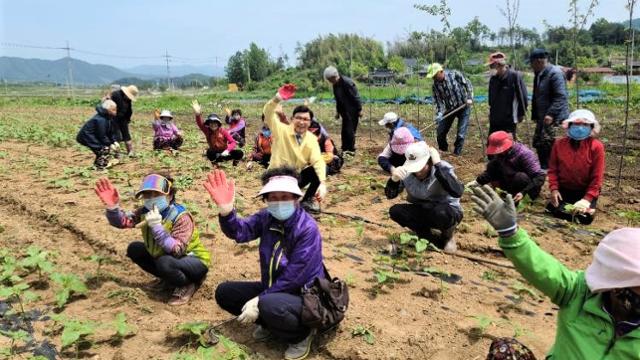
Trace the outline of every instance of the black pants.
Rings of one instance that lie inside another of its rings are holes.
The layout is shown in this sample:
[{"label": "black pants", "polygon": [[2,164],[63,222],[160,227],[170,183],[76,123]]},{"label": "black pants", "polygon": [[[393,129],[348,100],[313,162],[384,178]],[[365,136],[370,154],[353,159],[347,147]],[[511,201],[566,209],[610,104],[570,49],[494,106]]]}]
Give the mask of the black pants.
[{"label": "black pants", "polygon": [[[517,172],[511,169],[502,166],[500,162],[496,160],[491,160],[487,165],[487,171],[491,179],[492,179],[491,184],[493,187],[497,187],[507,192],[513,196],[522,191],[532,183],[532,179],[524,172]],[[539,186],[534,188],[527,193],[532,200],[538,197],[543,183]]]},{"label": "black pants", "polygon": [[221,156],[222,152],[218,152],[212,149],[207,149],[206,154],[207,158],[212,162],[221,162],[231,160],[241,160],[244,155],[243,150],[235,149],[229,152],[229,155],[225,156]]},{"label": "black pants", "polygon": [[500,131],[504,131],[512,134],[514,139],[517,139],[516,133],[517,127],[517,123],[511,122],[512,123],[506,122],[501,122],[503,123],[498,123],[496,124],[490,123],[489,134],[490,135],[495,132]]},{"label": "black pants", "polygon": [[414,231],[418,237],[426,239],[432,242],[438,247],[443,248],[447,239],[439,238],[435,238],[430,229],[446,230],[455,226],[462,220],[463,214],[459,209],[447,204],[438,204],[434,205],[405,203],[407,204],[397,204],[392,206],[389,211],[391,219],[400,225],[408,228]]},{"label": "black pants", "polygon": [[116,122],[118,128],[116,132],[116,137],[118,141],[131,141],[131,137],[129,129],[129,122],[130,121],[117,119]]},{"label": "black pants", "polygon": [[540,164],[542,169],[548,169],[549,158],[550,158],[552,148],[555,141],[555,137],[557,128],[557,125],[554,124],[546,125],[543,120],[538,120],[536,124],[533,140],[533,147],[536,149]]},{"label": "black pants", "polygon": [[200,259],[194,256],[185,256],[179,259],[169,255],[161,256],[157,258],[153,258],[146,249],[143,242],[138,241],[130,243],[127,249],[127,256],[143,270],[165,281],[169,284],[175,287],[181,287],[193,283],[199,286],[204,280],[208,271],[208,267],[203,264]]},{"label": "black pants", "polygon": [[359,119],[359,115],[356,111],[355,113],[349,112],[339,113],[342,119],[341,138],[342,145],[341,146],[342,151],[349,151],[354,152],[356,151],[355,144],[355,140]]},{"label": "black pants", "polygon": [[[551,203],[547,203],[546,210],[547,211],[557,218],[573,222],[577,222],[584,225],[588,225],[592,223],[594,218],[592,214],[574,214],[565,210],[565,205],[572,205],[583,198],[586,193],[586,190],[569,190],[560,188],[559,191],[562,199],[559,203],[558,207],[554,207]],[[594,198],[591,202],[590,208],[595,209],[597,204],[597,198]]]},{"label": "black pants", "polygon": [[300,179],[298,184],[301,189],[308,185],[309,186],[304,195],[302,202],[310,200],[314,197],[317,191],[320,184],[319,178],[315,170],[311,165],[303,170],[300,174]]},{"label": "black pants", "polygon": [[[276,338],[291,344],[300,342],[309,335],[310,329],[301,324],[302,298],[300,295],[295,295],[287,293],[273,293],[261,296],[258,304],[259,314],[257,323],[269,330]],[[221,308],[230,313],[237,316],[242,313],[242,308],[246,302],[259,295],[264,289],[260,282],[243,282],[230,281],[221,283],[216,289],[215,294],[216,302]]]},{"label": "black pants", "polygon": [[108,164],[111,156],[109,147],[104,147],[102,148],[90,148],[91,150],[95,155],[94,165],[97,170],[101,170],[105,168]]},{"label": "black pants", "polygon": [[153,145],[154,150],[158,150],[171,149],[178,150],[183,143],[183,138],[180,136],[176,136],[170,139],[162,138],[154,138]]}]

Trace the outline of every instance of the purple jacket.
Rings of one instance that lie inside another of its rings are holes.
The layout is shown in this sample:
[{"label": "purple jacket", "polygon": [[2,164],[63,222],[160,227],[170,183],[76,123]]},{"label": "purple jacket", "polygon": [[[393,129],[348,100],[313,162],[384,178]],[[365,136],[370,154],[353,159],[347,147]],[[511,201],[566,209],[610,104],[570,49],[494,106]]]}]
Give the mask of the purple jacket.
[{"label": "purple jacket", "polygon": [[219,216],[221,228],[224,234],[238,243],[243,243],[260,238],[259,250],[261,274],[261,281],[265,290],[260,295],[282,292],[299,295],[304,285],[310,285],[316,277],[324,277],[321,235],[314,219],[299,206],[292,216],[284,222],[280,222],[273,217],[264,209],[246,218],[240,218],[235,211],[225,217]]},{"label": "purple jacket", "polygon": [[171,139],[178,135],[179,131],[177,127],[173,122],[169,122],[164,124],[159,120],[155,120],[151,123],[154,130],[154,138]]}]

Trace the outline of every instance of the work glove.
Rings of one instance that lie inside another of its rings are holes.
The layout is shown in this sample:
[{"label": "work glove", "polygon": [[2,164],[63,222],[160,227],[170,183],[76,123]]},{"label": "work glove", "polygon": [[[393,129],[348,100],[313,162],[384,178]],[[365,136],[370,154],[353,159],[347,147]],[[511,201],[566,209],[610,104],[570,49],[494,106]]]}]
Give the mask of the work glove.
[{"label": "work glove", "polygon": [[233,179],[227,181],[224,171],[217,169],[209,173],[203,185],[209,194],[214,203],[218,206],[220,216],[226,216],[232,212],[235,196],[235,185]]},{"label": "work glove", "polygon": [[228,150],[224,150],[221,154],[222,158],[223,157],[229,156],[229,152]]},{"label": "work glove", "polygon": [[258,302],[259,304],[259,297],[257,296],[246,302],[242,308],[242,313],[236,318],[240,323],[247,324],[254,323],[258,319],[259,313]]},{"label": "work glove", "polygon": [[119,195],[117,190],[107,178],[102,178],[97,181],[94,190],[96,194],[105,205],[106,205],[107,209],[113,209],[118,208],[119,199]]},{"label": "work glove", "polygon": [[472,180],[474,181],[468,182],[469,183],[465,184],[465,187],[470,188],[474,188],[480,186],[480,185],[476,180]]},{"label": "work glove", "polygon": [[438,123],[440,123],[443,119],[443,114],[442,112],[438,112],[435,118],[435,122]]},{"label": "work glove", "polygon": [[404,180],[409,174],[407,170],[403,167],[396,167],[392,169],[391,173],[391,177],[392,181],[397,182]]},{"label": "work glove", "polygon": [[296,85],[294,84],[285,84],[279,88],[277,93],[276,95],[279,99],[283,100],[287,100],[291,98],[295,95],[296,89]]},{"label": "work glove", "polygon": [[584,213],[585,212],[590,209],[591,203],[591,202],[585,199],[580,199],[582,200],[577,201],[574,205],[576,212]]},{"label": "work glove", "polygon": [[115,143],[112,143],[109,147],[110,150],[114,152],[116,152],[120,150],[120,146],[118,142],[113,142]]},{"label": "work glove", "polygon": [[197,100],[193,100],[191,104],[193,110],[196,115],[202,114],[201,113],[201,107],[198,101]]},{"label": "work glove", "polygon": [[146,221],[148,226],[151,227],[161,224],[162,220],[162,217],[157,207],[157,206],[154,205],[152,210],[146,213],[145,218]]},{"label": "work glove", "polygon": [[155,120],[159,120],[160,118],[160,111],[159,109],[155,109],[154,112],[154,118]]},{"label": "work glove", "polygon": [[324,182],[321,182],[319,186],[315,195],[318,200],[321,201],[325,198],[327,194],[327,190],[326,186]]},{"label": "work glove", "polygon": [[471,105],[473,104],[473,100],[471,99],[467,99],[466,102],[467,105]]},{"label": "work glove", "polygon": [[438,164],[441,160],[440,155],[438,151],[435,147],[430,147],[429,150],[430,154],[430,158],[432,162],[433,166],[434,165]]},{"label": "work glove", "polygon": [[475,195],[471,197],[475,204],[473,208],[478,213],[483,216],[498,233],[502,237],[507,237],[513,235],[517,228],[517,213],[512,196],[508,194],[504,202],[497,193],[488,185],[483,185],[485,186],[472,188]]}]

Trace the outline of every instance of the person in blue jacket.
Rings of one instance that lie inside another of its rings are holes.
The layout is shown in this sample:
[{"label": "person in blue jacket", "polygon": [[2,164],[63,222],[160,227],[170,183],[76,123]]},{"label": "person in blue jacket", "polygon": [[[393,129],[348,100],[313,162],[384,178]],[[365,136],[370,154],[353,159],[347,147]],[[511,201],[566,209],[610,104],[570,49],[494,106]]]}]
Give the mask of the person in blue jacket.
[{"label": "person in blue jacket", "polygon": [[311,286],[316,277],[325,277],[322,252],[322,240],[316,221],[299,205],[303,194],[298,186],[298,173],[291,167],[278,167],[266,171],[262,177],[263,186],[259,194],[267,204],[266,208],[246,218],[240,217],[234,209],[235,186],[233,180],[228,181],[223,171],[215,170],[209,174],[204,185],[219,209],[220,226],[224,234],[238,243],[245,243],[259,238],[259,252],[261,281],[227,281],[220,284],[215,291],[215,299],[219,306],[234,315],[242,323],[257,323],[252,336],[259,341],[273,336],[290,344],[285,352],[285,359],[303,359],[308,355],[313,337],[313,331],[301,323],[302,302],[301,289]]},{"label": "person in blue jacket", "polygon": [[111,100],[104,100],[101,104],[96,107],[96,114],[83,125],[76,137],[77,142],[89,148],[95,154],[94,167],[98,170],[102,170],[113,164],[113,160],[110,164],[111,153],[119,151],[119,145],[116,140],[117,125],[114,119],[117,112],[117,106],[115,102]]},{"label": "person in blue jacket", "polygon": [[378,123],[386,128],[388,132],[389,136],[390,141],[396,129],[403,127],[409,129],[415,141],[424,141],[418,129],[410,123],[404,119],[399,117],[395,112],[387,112],[384,116]]}]

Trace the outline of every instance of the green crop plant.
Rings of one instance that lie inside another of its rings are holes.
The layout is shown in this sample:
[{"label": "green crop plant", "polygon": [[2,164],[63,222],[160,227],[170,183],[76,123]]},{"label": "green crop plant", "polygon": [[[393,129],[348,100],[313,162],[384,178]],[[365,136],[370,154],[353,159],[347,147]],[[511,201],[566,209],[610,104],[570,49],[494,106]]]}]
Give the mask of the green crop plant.
[{"label": "green crop plant", "polygon": [[[205,322],[189,322],[187,323],[179,324],[176,328],[177,330],[187,334],[191,337],[196,337],[196,342],[203,346],[207,347],[207,341],[203,333],[211,326]],[[192,342],[189,343],[191,346]]]},{"label": "green crop plant", "polygon": [[16,342],[21,342],[26,343],[31,340],[31,336],[26,331],[21,329],[13,331],[9,330],[5,331],[0,329],[0,334],[10,339],[10,346],[8,351],[4,351],[0,350],[0,354],[7,355],[10,359],[14,356],[16,348]]},{"label": "green crop plant", "polygon": [[219,360],[243,360],[250,359],[251,356],[245,348],[226,337],[221,335],[216,335],[219,339],[219,345],[214,347],[209,347],[199,346],[195,353],[191,352],[180,352],[173,355],[170,359],[177,360],[208,360],[212,359]]},{"label": "green crop plant", "polygon": [[16,271],[19,267],[16,258],[8,254],[8,251],[4,250],[0,257],[2,257],[2,267],[0,273],[0,284],[16,284],[23,280],[20,276],[16,274]]},{"label": "green crop plant", "polygon": [[24,304],[34,301],[40,297],[33,292],[29,290],[29,285],[25,283],[20,283],[12,286],[8,286],[0,288],[0,299],[9,299],[13,298],[17,299],[19,304],[20,308],[21,315],[24,315]]},{"label": "green crop plant", "polygon": [[94,254],[87,257],[83,258],[85,260],[89,260],[97,264],[97,265],[94,277],[96,278],[100,278],[102,274],[101,271],[101,267],[105,264],[113,264],[117,263],[112,258],[105,256],[103,256],[98,254]]},{"label": "green crop plant", "polygon": [[497,324],[496,320],[492,318],[485,315],[478,315],[476,316],[472,316],[472,317],[476,322],[476,328],[480,334],[484,334],[489,327],[489,326]]},{"label": "green crop plant", "polygon": [[627,221],[627,226],[635,225],[639,225],[640,223],[640,211],[629,210],[625,211],[618,212],[615,214],[626,219]]},{"label": "green crop plant", "polygon": [[117,339],[121,339],[130,336],[134,335],[137,331],[136,327],[133,326],[127,323],[126,315],[122,312],[119,312],[116,316],[113,322],[113,326],[116,330],[116,334],[114,335]]},{"label": "green crop plant", "polygon": [[352,337],[361,336],[366,343],[372,346],[375,342],[375,337],[373,333],[372,328],[371,326],[367,327],[366,327],[362,325],[357,325],[352,329],[351,333]]},{"label": "green crop plant", "polygon": [[73,274],[54,273],[50,275],[50,279],[58,285],[59,287],[55,294],[56,304],[58,308],[62,308],[68,301],[72,295],[81,295],[86,294],[88,290],[85,284],[77,275]]},{"label": "green crop plant", "polygon": [[70,319],[63,315],[52,315],[51,318],[62,327],[61,342],[61,346],[63,350],[75,344],[76,351],[76,355],[78,355],[80,349],[79,348],[82,343],[88,343],[90,347],[93,342],[88,339],[101,325],[97,322],[89,320]]},{"label": "green crop plant", "polygon": [[26,255],[28,255],[20,261],[19,265],[24,268],[37,270],[38,274],[38,278],[41,282],[43,273],[48,274],[52,272],[54,268],[54,264],[47,260],[48,255],[49,257],[49,252],[45,251],[34,245],[27,247]]},{"label": "green crop plant", "polygon": [[378,285],[382,285],[396,282],[400,279],[400,275],[397,273],[380,269],[376,269],[374,272],[375,279]]}]

